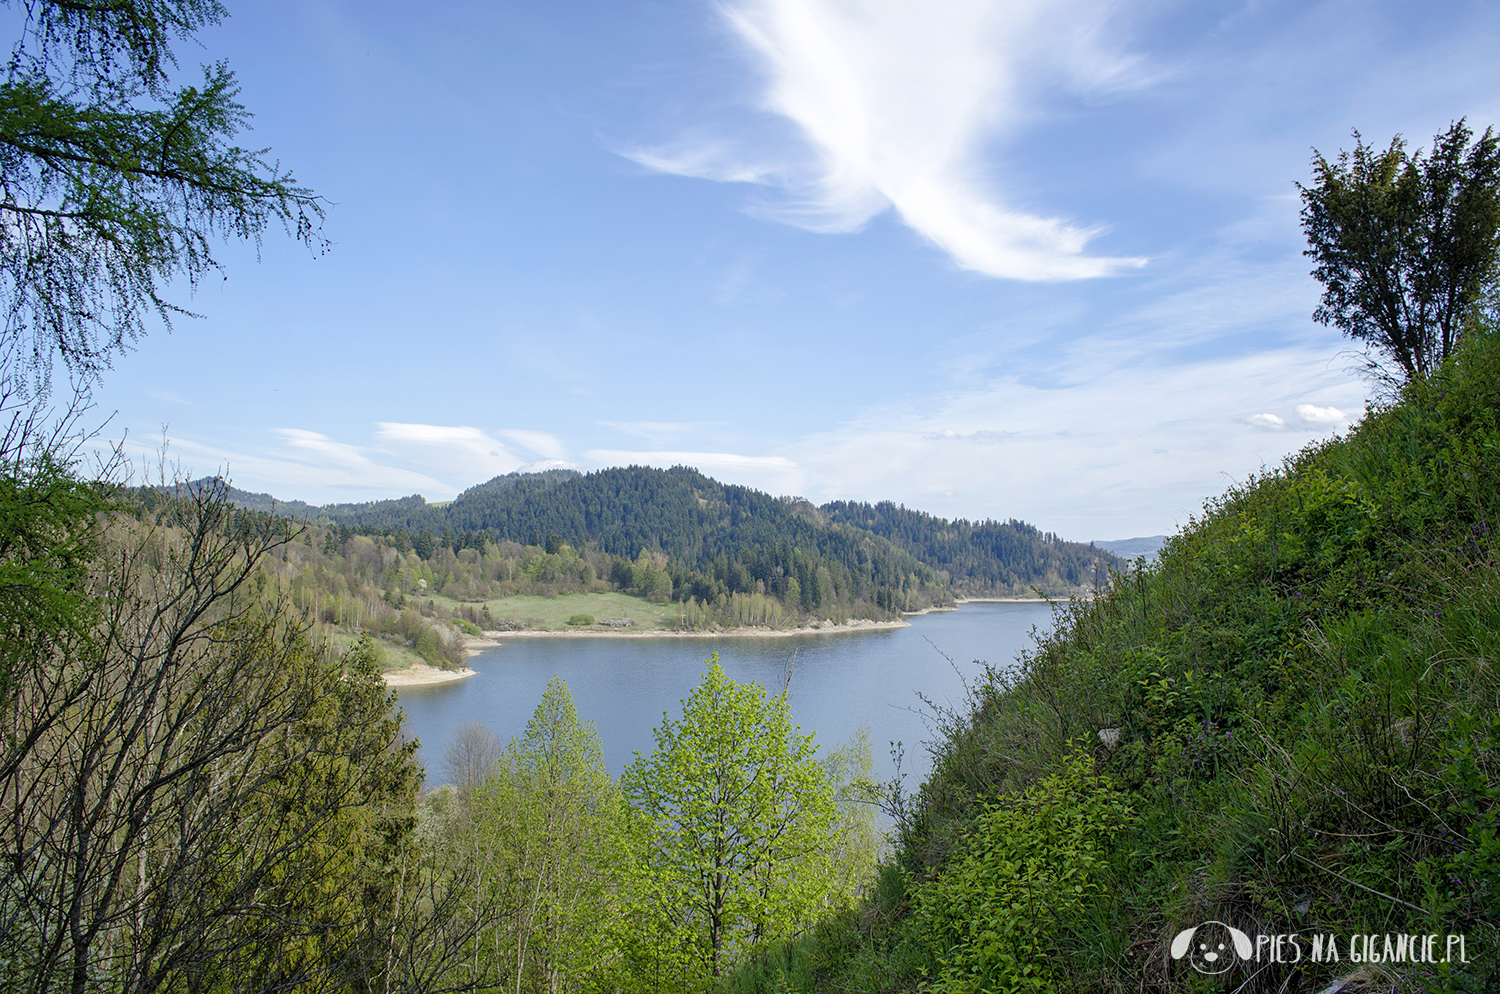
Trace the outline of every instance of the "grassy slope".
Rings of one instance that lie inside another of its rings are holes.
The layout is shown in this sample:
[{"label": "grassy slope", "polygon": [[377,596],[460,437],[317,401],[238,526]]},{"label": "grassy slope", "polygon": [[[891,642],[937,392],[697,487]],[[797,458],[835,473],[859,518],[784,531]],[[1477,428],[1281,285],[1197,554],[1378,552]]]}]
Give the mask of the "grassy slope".
[{"label": "grassy slope", "polygon": [[[383,671],[408,669],[418,665],[428,666],[433,665],[407,646],[396,644],[388,639],[375,639],[374,644],[377,661]],[[328,626],[322,635],[340,652],[347,651],[359,641],[360,634]]]},{"label": "grassy slope", "polygon": [[[636,622],[635,627],[624,631],[647,630],[675,626],[678,620],[677,605],[670,603],[653,603],[641,597],[612,592],[563,594],[552,598],[536,596],[515,596],[482,602],[496,621],[519,621],[531,628],[579,631],[590,629],[570,627],[567,622],[573,615],[588,614],[599,620],[628,618]],[[480,609],[481,602],[458,602],[435,594],[431,599],[447,609]],[[606,630],[596,624],[595,629]]]},{"label": "grassy slope", "polygon": [[[934,766],[901,833],[899,865],[886,868],[871,904],[741,972],[733,985],[748,989],[1035,989],[1093,991],[1219,989],[1164,954],[1176,930],[1212,918],[1252,933],[1465,933],[1472,966],[1362,968],[1386,988],[1431,985],[1484,990],[1497,981],[1496,904],[1500,889],[1500,582],[1500,425],[1500,340],[1475,336],[1455,362],[1341,439],[1311,449],[1217,500],[1143,572],[1122,578],[1110,596],[1072,606],[1057,633],[1032,652],[1014,681],[992,678],[967,714],[950,715]],[[1360,966],[1345,964],[1237,970],[1227,990],[1318,990]],[[1113,749],[1099,739],[1104,728],[1120,731]]]}]

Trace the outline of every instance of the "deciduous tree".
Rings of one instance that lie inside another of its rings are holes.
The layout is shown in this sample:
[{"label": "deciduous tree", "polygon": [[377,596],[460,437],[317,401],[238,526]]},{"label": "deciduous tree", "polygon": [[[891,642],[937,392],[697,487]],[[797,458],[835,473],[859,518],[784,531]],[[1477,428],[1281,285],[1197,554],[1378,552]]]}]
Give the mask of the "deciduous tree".
[{"label": "deciduous tree", "polygon": [[1490,128],[1477,138],[1462,119],[1434,139],[1431,151],[1408,154],[1400,135],[1383,151],[1365,144],[1357,131],[1354,152],[1341,152],[1335,162],[1315,153],[1313,185],[1301,186],[1303,227],[1309,244],[1305,254],[1315,260],[1314,275],[1326,288],[1313,318],[1365,343],[1396,365],[1405,379],[1426,375],[1447,356],[1478,315],[1500,272],[1500,140]]},{"label": "deciduous tree", "polygon": [[618,987],[607,979],[623,970],[622,930],[634,927],[626,915],[628,867],[631,857],[629,823],[632,817],[621,792],[605,770],[600,743],[592,722],[580,722],[565,682],[554,677],[522,736],[513,740],[492,767],[488,778],[472,790],[468,802],[474,861],[484,867],[484,893],[475,904],[496,909],[496,924],[485,931],[476,961],[476,977],[515,994],[528,991],[562,994],[585,986]]},{"label": "deciduous tree", "polygon": [[622,775],[622,787],[648,820],[650,864],[663,913],[667,915],[697,967],[717,978],[738,951],[761,941],[794,935],[807,924],[829,890],[834,874],[835,827],[838,810],[828,770],[818,761],[813,738],[792,725],[786,693],[770,697],[762,686],[730,680],[714,655],[701,683],[684,702],[681,720],[666,719],[654,732],[656,747],[651,757],[638,756]]},{"label": "deciduous tree", "polygon": [[411,746],[398,746],[399,721],[367,647],[356,648],[340,665],[309,643],[290,611],[250,592],[248,582],[265,554],[290,538],[282,522],[235,511],[219,489],[166,499],[145,521],[117,517],[87,565],[85,626],[35,638],[13,662],[8,695],[0,708],[0,955],[0,984],[16,991],[211,989],[233,976],[237,990],[269,990],[343,976],[353,962],[383,961],[394,935],[369,924],[390,922],[396,898],[382,870],[406,831],[417,778]]}]

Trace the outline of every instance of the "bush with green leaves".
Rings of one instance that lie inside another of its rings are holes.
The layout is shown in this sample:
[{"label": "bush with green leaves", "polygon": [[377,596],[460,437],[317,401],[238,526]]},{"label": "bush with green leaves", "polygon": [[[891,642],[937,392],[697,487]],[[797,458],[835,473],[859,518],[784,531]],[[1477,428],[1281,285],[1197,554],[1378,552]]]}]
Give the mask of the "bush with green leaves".
[{"label": "bush with green leaves", "polygon": [[1058,980],[1053,966],[1062,932],[1078,927],[1089,904],[1107,892],[1110,878],[1109,853],[1113,841],[1134,816],[1124,796],[1093,770],[1092,760],[1080,750],[1068,759],[1063,769],[1020,794],[986,804],[955,858],[934,882],[917,890],[911,927],[936,958],[937,970],[930,989],[937,994],[1053,990]]}]

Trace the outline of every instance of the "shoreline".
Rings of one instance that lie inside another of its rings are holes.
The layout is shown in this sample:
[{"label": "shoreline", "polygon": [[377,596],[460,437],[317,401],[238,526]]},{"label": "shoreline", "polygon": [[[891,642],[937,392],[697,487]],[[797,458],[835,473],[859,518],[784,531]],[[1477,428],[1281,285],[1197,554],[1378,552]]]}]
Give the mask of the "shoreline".
[{"label": "shoreline", "polygon": [[[819,624],[788,629],[773,629],[762,627],[749,627],[711,631],[688,631],[659,628],[617,629],[584,628],[502,630],[485,630],[480,637],[465,638],[464,646],[470,658],[501,645],[506,638],[756,638],[830,634],[897,629],[910,626],[906,620],[876,621],[865,619],[853,619],[843,624]],[[956,599],[955,604],[978,603],[1048,603],[1048,598],[1032,597],[977,597]],[[946,607],[931,607],[911,612],[902,612],[903,619],[933,613],[957,611],[958,606]]]},{"label": "shoreline", "polygon": [[458,681],[474,675],[476,671],[467,667],[457,670],[446,670],[424,665],[418,665],[405,669],[388,670],[383,673],[382,677],[387,687],[426,686]]},{"label": "shoreline", "polygon": [[486,631],[483,638],[466,640],[465,645],[471,656],[501,644],[503,639],[514,638],[735,638],[743,637],[758,638],[842,633],[898,629],[910,625],[905,621],[875,621],[864,619],[856,619],[844,624],[809,626],[790,629],[744,628],[720,631],[686,631],[666,629],[612,630],[547,630]]},{"label": "shoreline", "polygon": [[971,603],[1048,603],[1050,599],[1041,597],[962,597],[955,599],[955,606],[949,607],[932,606],[918,611],[902,612],[904,617],[911,617],[920,616],[932,613],[951,612],[958,610],[959,605]]}]

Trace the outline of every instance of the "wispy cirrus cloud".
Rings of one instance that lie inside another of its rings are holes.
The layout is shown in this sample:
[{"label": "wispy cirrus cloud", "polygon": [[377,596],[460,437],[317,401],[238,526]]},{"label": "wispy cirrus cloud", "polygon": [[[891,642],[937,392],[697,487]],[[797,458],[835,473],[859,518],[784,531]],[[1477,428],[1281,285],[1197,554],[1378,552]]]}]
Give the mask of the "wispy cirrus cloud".
[{"label": "wispy cirrus cloud", "polygon": [[567,448],[561,440],[551,433],[537,430],[523,429],[506,429],[496,433],[508,438],[539,456],[545,461],[556,466],[569,465]]},{"label": "wispy cirrus cloud", "polygon": [[1086,359],[1071,364],[1062,385],[1043,387],[1007,378],[915,406],[872,407],[838,429],[810,434],[781,448],[801,476],[794,488],[817,500],[880,496],[944,516],[985,517],[995,508],[1078,539],[1154,533],[1199,512],[1202,499],[1266,466],[1278,466],[1284,453],[1348,427],[1359,414],[1362,385],[1319,358],[1318,349],[1297,344],[1260,353],[1139,369],[1129,377],[1091,376]]},{"label": "wispy cirrus cloud", "polygon": [[523,461],[508,450],[506,446],[480,429],[468,426],[454,426],[411,423],[378,422],[376,436],[382,448],[413,463],[465,479],[476,481],[511,472],[521,466]]},{"label": "wispy cirrus cloud", "polygon": [[[331,500],[361,500],[420,493],[432,500],[448,499],[469,486],[512,471],[533,471],[559,467],[574,468],[561,441],[548,432],[519,429],[489,432],[474,427],[393,422],[377,422],[373,442],[345,441],[306,428],[282,428],[273,430],[274,443],[235,450],[206,444],[175,435],[170,444],[193,462],[188,475],[228,471],[237,486],[270,492],[279,497],[322,503]],[[539,458],[527,463],[493,436],[499,435],[512,439]]]},{"label": "wispy cirrus cloud", "polygon": [[[419,493],[436,497],[450,495],[450,486],[424,473],[372,458],[365,448],[334,440],[323,434],[302,429],[280,429],[276,431],[282,447],[239,449],[197,440],[189,436],[175,435],[170,439],[170,452],[177,467],[189,479],[211,474],[224,474],[237,487],[258,492],[264,491],[284,500],[302,499],[317,503],[333,500],[362,500]],[[149,454],[142,457],[141,467],[147,480],[152,476],[154,461]]]},{"label": "wispy cirrus cloud", "polygon": [[983,157],[987,141],[1016,137],[1045,94],[1059,90],[1091,95],[1139,85],[1149,78],[1144,61],[1105,41],[1103,27],[1113,8],[1103,0],[933,0],[920,4],[891,0],[856,5],[834,0],[743,0],[721,8],[727,21],[767,77],[761,108],[794,127],[801,141],[790,146],[769,135],[697,135],[664,145],[623,147],[620,153],[655,171],[724,181],[752,183],[781,191],[785,198],[752,208],[764,216],[820,232],[852,232],[888,209],[966,268],[996,277],[1026,280],[1069,280],[1108,275],[1143,263],[1144,259],[1089,256],[1083,249],[1102,228],[1009,206],[990,180],[994,166]]}]

